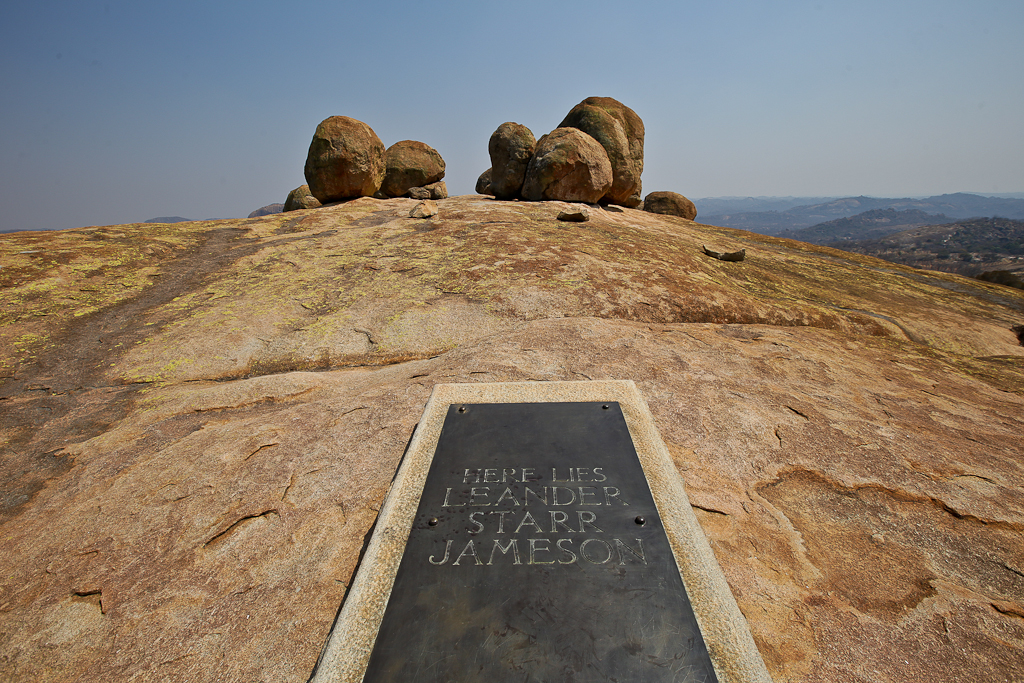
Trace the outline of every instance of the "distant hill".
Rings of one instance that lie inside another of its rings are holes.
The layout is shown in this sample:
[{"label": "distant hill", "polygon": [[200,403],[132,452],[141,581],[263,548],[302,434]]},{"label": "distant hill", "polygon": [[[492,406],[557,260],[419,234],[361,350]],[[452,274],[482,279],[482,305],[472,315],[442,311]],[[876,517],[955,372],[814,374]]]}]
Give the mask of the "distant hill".
[{"label": "distant hill", "polygon": [[143,222],[146,223],[156,223],[167,224],[183,222],[188,222],[194,219],[190,219],[178,216],[170,216],[168,217],[158,217],[149,219]]},{"label": "distant hill", "polygon": [[1015,219],[1024,219],[1024,199],[989,197],[965,193],[957,193],[934,196],[922,199],[900,198],[849,197],[816,204],[798,206],[783,210],[706,214],[698,213],[698,220],[703,223],[737,228],[768,235],[777,235],[786,231],[794,231],[821,223],[862,213],[867,211],[888,209],[903,210],[917,210],[932,214],[942,214],[955,220],[984,216],[999,216]]},{"label": "distant hill", "polygon": [[1024,272],[1024,221],[1000,218],[980,218],[944,224],[912,228],[877,239],[853,241],[837,241],[830,245],[844,250],[876,257],[910,266],[974,276],[986,271],[1001,270],[1012,272]]},{"label": "distant hill", "polygon": [[284,205],[283,203],[276,203],[264,206],[250,213],[247,217],[252,218],[280,213],[283,211]]},{"label": "distant hill", "polygon": [[837,241],[875,239],[915,227],[944,223],[948,223],[952,220],[944,214],[931,214],[915,209],[910,209],[901,211],[894,209],[878,209],[868,211],[849,217],[837,219],[799,230],[781,232],[778,236],[821,245],[831,244]]},{"label": "distant hill", "polygon": [[718,197],[699,199],[692,199],[700,215],[717,215],[756,212],[785,211],[794,207],[821,204],[840,199],[836,197],[772,197],[760,196],[758,197]]}]

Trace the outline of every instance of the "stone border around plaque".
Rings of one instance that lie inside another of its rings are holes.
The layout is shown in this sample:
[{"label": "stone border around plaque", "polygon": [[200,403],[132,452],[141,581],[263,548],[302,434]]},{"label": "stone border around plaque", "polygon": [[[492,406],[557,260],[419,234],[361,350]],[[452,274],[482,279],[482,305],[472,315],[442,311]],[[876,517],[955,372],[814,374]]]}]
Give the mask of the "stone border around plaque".
[{"label": "stone border around plaque", "polygon": [[380,513],[372,537],[310,681],[314,683],[359,683],[363,680],[389,600],[449,407],[462,404],[618,402],[670,545],[718,680],[723,683],[771,683],[770,677],[709,544],[691,508],[682,481],[655,426],[652,414],[634,383],[625,379],[604,381],[455,384],[436,384]]}]

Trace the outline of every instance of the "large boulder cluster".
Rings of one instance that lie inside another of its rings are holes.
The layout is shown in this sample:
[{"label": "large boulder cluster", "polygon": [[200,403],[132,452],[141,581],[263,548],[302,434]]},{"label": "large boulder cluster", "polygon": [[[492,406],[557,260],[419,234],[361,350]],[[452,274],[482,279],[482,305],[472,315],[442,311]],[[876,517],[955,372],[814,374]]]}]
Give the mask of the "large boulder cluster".
[{"label": "large boulder cluster", "polygon": [[445,174],[445,162],[437,151],[425,143],[409,140],[400,141],[387,148],[368,124],[349,117],[331,116],[317,126],[308,151],[304,172],[307,183],[290,192],[284,211],[315,207],[332,202],[367,196],[383,198],[407,196],[424,199],[438,199],[447,197],[447,189],[442,179]]},{"label": "large boulder cluster", "polygon": [[[476,193],[492,195],[498,200],[557,201],[624,206],[693,220],[697,212],[691,200],[672,192],[656,192],[641,200],[645,128],[642,120],[632,109],[610,97],[589,97],[572,108],[556,129],[538,139],[526,126],[513,122],[502,123],[489,138],[488,149],[491,165],[477,180]],[[380,198],[409,197],[424,201],[448,198],[447,188],[443,180],[446,166],[439,152],[422,142],[407,139],[386,147],[369,125],[350,117],[332,116],[319,123],[310,144],[304,169],[307,183],[290,192],[282,210],[312,209],[328,203],[366,196]]]},{"label": "large boulder cluster", "polygon": [[521,124],[510,122],[502,124],[491,136],[488,149],[492,165],[477,182],[477,192],[494,195],[497,199],[555,200],[592,203],[616,204],[629,207],[639,207],[643,165],[644,125],[634,110],[611,98],[592,96],[574,107],[555,130],[536,141],[531,131]]}]

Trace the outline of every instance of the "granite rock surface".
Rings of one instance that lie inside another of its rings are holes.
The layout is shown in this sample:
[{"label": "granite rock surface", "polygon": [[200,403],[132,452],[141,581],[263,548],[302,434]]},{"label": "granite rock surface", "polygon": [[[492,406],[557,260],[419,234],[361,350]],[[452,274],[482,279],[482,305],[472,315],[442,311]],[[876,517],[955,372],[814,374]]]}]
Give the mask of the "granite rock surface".
[{"label": "granite rock surface", "polygon": [[[0,235],[0,680],[305,681],[315,664],[407,443],[434,383],[633,379],[644,394],[714,551],[776,682],[1019,680],[1024,663],[1024,350],[1012,328],[1024,323],[1024,291],[942,273],[921,271],[837,250],[639,211],[591,208],[587,223],[557,221],[569,204],[509,202],[473,195],[439,200],[440,213],[428,222],[408,217],[417,201],[361,199],[307,211],[245,219]],[[705,257],[704,244],[748,254],[737,264]]]}]

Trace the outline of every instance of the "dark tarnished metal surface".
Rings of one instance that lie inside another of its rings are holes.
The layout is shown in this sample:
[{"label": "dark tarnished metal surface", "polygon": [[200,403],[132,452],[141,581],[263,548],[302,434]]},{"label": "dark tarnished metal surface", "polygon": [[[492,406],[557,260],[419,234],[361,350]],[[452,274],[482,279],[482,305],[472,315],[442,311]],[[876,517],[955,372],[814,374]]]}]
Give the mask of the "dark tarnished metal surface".
[{"label": "dark tarnished metal surface", "polygon": [[529,682],[560,683],[597,681],[702,683],[717,680],[618,403],[455,404],[449,409],[364,680],[369,683]]}]

